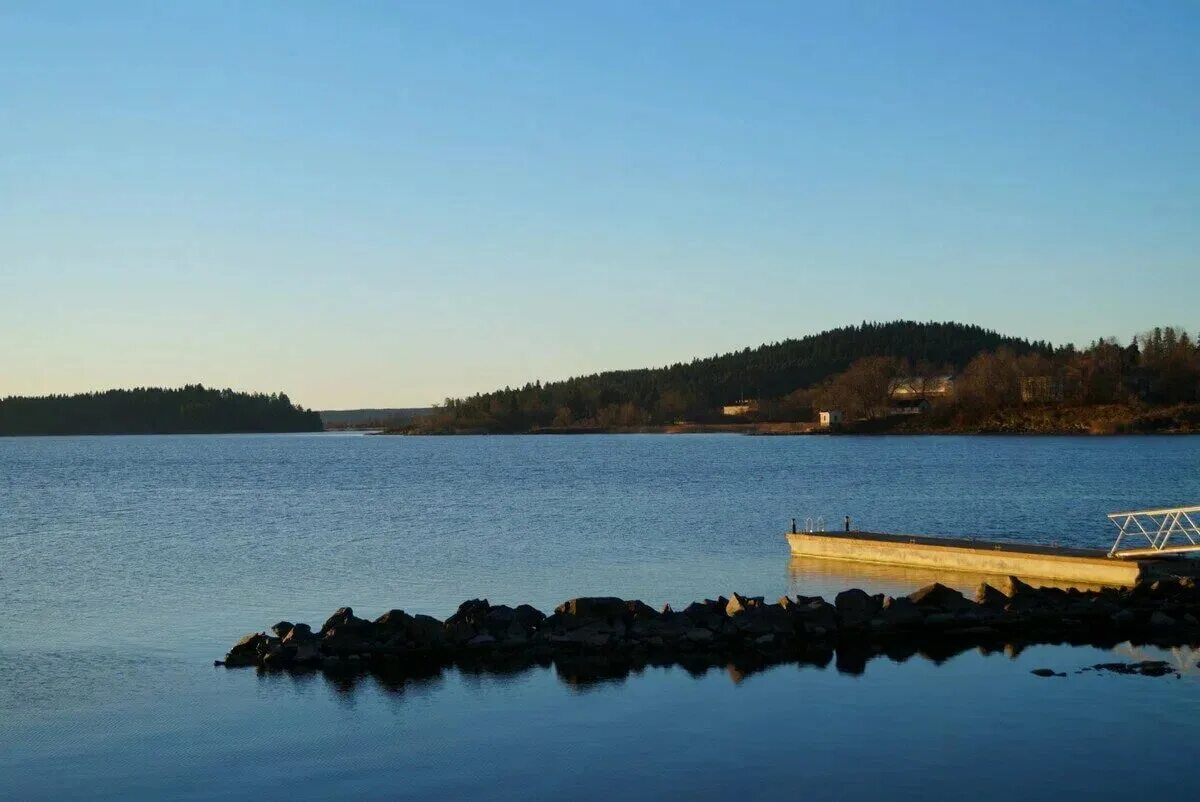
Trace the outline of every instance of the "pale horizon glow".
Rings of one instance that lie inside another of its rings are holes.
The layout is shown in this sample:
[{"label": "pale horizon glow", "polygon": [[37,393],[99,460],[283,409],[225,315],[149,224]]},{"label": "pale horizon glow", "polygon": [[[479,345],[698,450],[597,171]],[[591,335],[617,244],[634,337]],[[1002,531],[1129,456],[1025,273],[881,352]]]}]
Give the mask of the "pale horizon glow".
[{"label": "pale horizon glow", "polygon": [[617,3],[261,4],[16,2],[0,12],[0,397],[190,383],[274,393],[315,409],[425,406],[442,398],[611,369],[659,366],[869,320],[952,320],[1058,344],[1132,335],[1159,324],[1200,330],[1200,111],[1194,82],[1200,74],[1200,7],[1188,3],[822,4]]}]

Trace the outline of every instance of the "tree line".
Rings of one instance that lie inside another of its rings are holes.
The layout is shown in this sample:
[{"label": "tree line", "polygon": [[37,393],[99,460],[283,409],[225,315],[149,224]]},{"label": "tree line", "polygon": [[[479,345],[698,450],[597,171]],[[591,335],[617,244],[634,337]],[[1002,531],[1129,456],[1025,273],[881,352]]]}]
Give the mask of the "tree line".
[{"label": "tree line", "polygon": [[1034,353],[1050,356],[1055,351],[1048,343],[1005,336],[978,326],[953,323],[900,321],[847,326],[813,335],[657,368],[606,372],[555,382],[536,382],[463,398],[450,398],[404,429],[423,432],[481,431],[516,432],[540,429],[572,429],[631,427],[670,423],[682,420],[703,422],[721,419],[721,406],[745,398],[764,400],[759,409],[775,411],[785,419],[806,421],[811,413],[811,397],[795,397],[830,379],[864,357],[880,357],[960,370],[981,352],[1004,349],[1018,355]]},{"label": "tree line", "polygon": [[[982,351],[967,362],[954,378],[953,392],[944,398],[931,393],[933,403],[952,406],[959,412],[976,416],[1024,404],[1087,406],[1110,404],[1145,404],[1157,406],[1200,403],[1200,345],[1184,331],[1167,326],[1136,336],[1124,346],[1113,338],[1100,338],[1081,350],[1071,344],[1057,349],[1032,348],[1022,353],[1008,347]],[[914,387],[918,396],[942,375],[954,372],[953,366],[884,356],[869,356],[855,361],[848,369],[816,387],[761,406],[757,414],[764,417],[793,415],[796,420],[816,407],[841,409],[849,419],[886,416],[896,403],[898,386]]]},{"label": "tree line", "polygon": [[0,398],[0,435],[39,435],[293,432],[320,431],[323,426],[318,413],[293,404],[285,393],[262,394],[213,389],[197,384],[176,388],[134,388],[68,395]]}]

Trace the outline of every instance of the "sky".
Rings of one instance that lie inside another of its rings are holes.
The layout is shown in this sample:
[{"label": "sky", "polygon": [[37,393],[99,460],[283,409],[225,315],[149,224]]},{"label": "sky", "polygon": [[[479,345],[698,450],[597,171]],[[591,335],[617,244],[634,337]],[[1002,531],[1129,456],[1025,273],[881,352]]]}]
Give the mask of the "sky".
[{"label": "sky", "polygon": [[1200,5],[1193,2],[587,2],[8,2],[0,4],[0,396],[188,383],[287,393],[294,401],[317,409],[423,405],[451,396],[602,370],[664,364],[803,335],[861,320],[956,320],[1059,343],[1128,336],[1161,323],[1200,330]]}]

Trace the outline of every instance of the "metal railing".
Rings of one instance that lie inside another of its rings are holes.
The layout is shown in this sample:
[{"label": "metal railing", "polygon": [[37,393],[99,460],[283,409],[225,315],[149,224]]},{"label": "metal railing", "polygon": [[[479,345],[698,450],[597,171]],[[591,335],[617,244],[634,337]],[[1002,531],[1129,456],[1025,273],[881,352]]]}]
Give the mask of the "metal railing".
[{"label": "metal railing", "polygon": [[[1200,520],[1200,506],[1183,507],[1112,513],[1107,516],[1118,529],[1117,537],[1109,553],[1109,557],[1140,557],[1200,551],[1200,529],[1192,516]],[[1121,549],[1121,543],[1128,535],[1136,539],[1144,538],[1149,546]]]}]

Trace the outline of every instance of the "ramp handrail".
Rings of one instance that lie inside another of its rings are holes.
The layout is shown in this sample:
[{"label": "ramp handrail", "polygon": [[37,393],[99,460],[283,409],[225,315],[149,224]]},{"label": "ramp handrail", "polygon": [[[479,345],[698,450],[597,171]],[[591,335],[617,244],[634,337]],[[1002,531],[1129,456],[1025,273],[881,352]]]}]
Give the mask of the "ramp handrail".
[{"label": "ramp handrail", "polygon": [[[1192,506],[1112,513],[1107,516],[1118,529],[1117,537],[1109,553],[1109,557],[1152,556],[1158,554],[1200,551],[1200,528],[1192,516],[1200,520],[1200,505]],[[1121,541],[1128,535],[1144,537],[1148,542],[1148,547],[1120,549]],[[1167,545],[1175,535],[1187,539],[1187,544]]]}]

